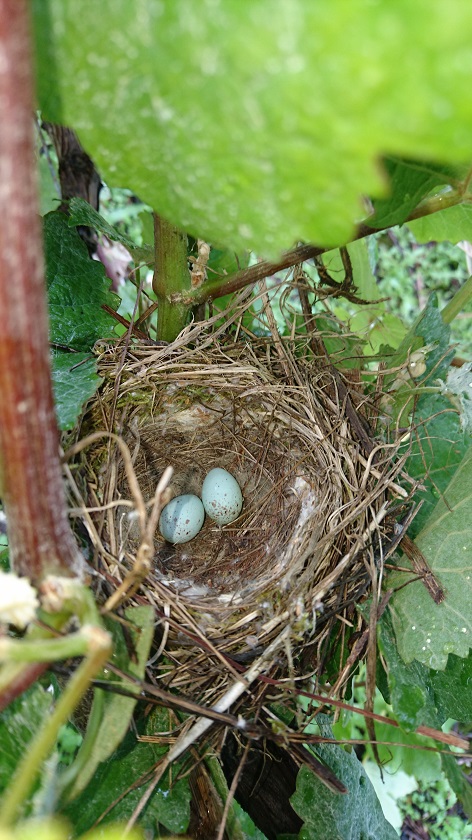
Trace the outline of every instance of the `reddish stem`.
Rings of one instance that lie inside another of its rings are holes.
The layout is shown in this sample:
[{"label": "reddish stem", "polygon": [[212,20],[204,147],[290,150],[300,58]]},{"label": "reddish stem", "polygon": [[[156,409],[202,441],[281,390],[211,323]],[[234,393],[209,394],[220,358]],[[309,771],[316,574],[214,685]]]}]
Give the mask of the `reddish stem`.
[{"label": "reddish stem", "polygon": [[0,0],[0,203],[2,210],[0,229],[0,479],[4,509],[7,517],[11,564],[15,571],[36,581],[47,573],[74,574],[80,569],[80,555],[69,525],[63,487],[49,362],[48,329],[40,221],[38,207],[33,131],[34,104],[31,48],[27,0]]},{"label": "reddish stem", "polygon": [[50,663],[39,662],[26,665],[22,670],[3,691],[0,695],[0,713],[14,700],[21,694],[34,682],[50,667]]}]

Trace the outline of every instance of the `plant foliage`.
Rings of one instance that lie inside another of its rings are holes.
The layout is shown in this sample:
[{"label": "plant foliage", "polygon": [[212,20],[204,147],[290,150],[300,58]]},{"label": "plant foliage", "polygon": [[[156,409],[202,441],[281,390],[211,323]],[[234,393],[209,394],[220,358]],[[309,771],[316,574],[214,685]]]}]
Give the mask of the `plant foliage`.
[{"label": "plant foliage", "polygon": [[[377,208],[377,222],[387,219],[389,225],[403,221],[414,203],[437,184],[456,184],[469,160],[472,117],[467,59],[472,10],[460,0],[380,2],[359,7],[343,0],[313,4],[310,0],[274,0],[269,13],[265,0],[212,2],[138,0],[105,0],[98,16],[94,2],[82,2],[79,15],[74,0],[37,0],[33,4],[36,29],[39,101],[46,119],[74,127],[107,181],[127,186],[162,215],[193,234],[238,250],[249,247],[264,255],[275,254],[300,239],[333,246],[348,240],[361,213],[360,194],[385,199]],[[450,161],[451,169],[411,162],[415,159]],[[381,155],[389,155],[383,168],[378,162]],[[388,200],[390,177],[393,200]]]},{"label": "plant foliage", "polygon": [[[417,496],[424,503],[409,532],[446,593],[438,605],[413,572],[395,570],[386,576],[386,588],[394,591],[378,627],[379,681],[389,711],[400,725],[398,752],[388,746],[379,749],[383,760],[392,749],[396,764],[419,778],[437,779],[441,768],[468,815],[472,814],[472,788],[450,750],[432,759],[409,748],[433,744],[415,732],[420,725],[440,729],[450,717],[467,725],[472,719],[471,507],[472,487],[470,366],[449,370],[454,353],[449,319],[434,293],[421,308],[414,293],[399,287],[396,306],[384,300],[383,283],[396,274],[396,259],[380,234],[350,243],[361,221],[374,232],[407,222],[394,236],[405,263],[405,238],[414,234],[416,242],[472,240],[469,176],[471,121],[469,33],[472,25],[472,8],[460,0],[353,4],[345,0],[283,0],[240,2],[236,0],[103,0],[100,6],[88,0],[32,0],[39,102],[44,118],[73,127],[108,183],[132,190],[147,204],[127,211],[135,232],[142,224],[140,242],[77,198],[70,201],[69,214],[50,212],[44,217],[44,240],[56,409],[61,430],[72,430],[99,383],[93,353],[94,343],[114,337],[119,297],[111,291],[102,264],[92,260],[76,228],[85,225],[129,248],[137,264],[154,265],[150,208],[191,236],[188,256],[194,261],[202,237],[211,243],[208,272],[224,277],[305,240],[331,248],[317,265],[306,266],[315,323],[331,330],[325,345],[333,363],[354,378],[363,376],[372,400],[380,373],[391,395],[382,408],[385,435],[403,434],[413,424],[403,449],[406,473],[421,483]],[[136,710],[137,698],[103,693],[100,727],[87,763],[58,807],[78,836],[100,822],[128,821],[168,744],[151,738],[155,732],[173,733],[184,720],[166,709]],[[302,820],[301,840],[392,840],[397,834],[384,817],[373,788],[355,752],[326,743],[314,751],[348,787],[348,795],[335,796],[305,767],[300,770],[291,804]],[[0,719],[0,786],[3,790],[55,700],[39,682],[9,707]],[[161,778],[141,814],[140,827],[155,836],[186,833],[190,819],[189,766],[182,761]],[[143,677],[154,628],[150,607],[120,614],[128,631],[112,623],[115,668],[138,679]],[[60,748],[25,809],[45,810],[50,790],[59,795],[57,770]],[[256,334],[270,333],[258,296],[241,325],[248,342]],[[284,314],[279,274],[268,283],[279,332],[289,336],[291,327]],[[450,248],[443,245],[437,283],[451,286]],[[43,210],[56,206],[45,167],[40,159]],[[400,381],[399,373],[418,352],[425,369]],[[429,245],[423,245],[407,268],[428,261]],[[352,275],[348,279],[339,245],[347,242]],[[303,321],[299,301],[288,297],[295,323]],[[128,283],[120,296],[135,303],[135,287]],[[347,337],[334,325],[333,314],[350,327]],[[388,725],[378,724],[376,737],[388,739]],[[65,837],[62,827],[51,824],[49,836]],[[407,559],[397,554],[391,563],[406,567]],[[330,723],[321,721],[322,734],[331,737]],[[335,282],[323,287],[323,268]],[[251,825],[246,836],[261,836]],[[450,807],[445,793],[440,808]],[[28,827],[15,836],[28,838]],[[467,328],[460,335],[467,347]]]}]

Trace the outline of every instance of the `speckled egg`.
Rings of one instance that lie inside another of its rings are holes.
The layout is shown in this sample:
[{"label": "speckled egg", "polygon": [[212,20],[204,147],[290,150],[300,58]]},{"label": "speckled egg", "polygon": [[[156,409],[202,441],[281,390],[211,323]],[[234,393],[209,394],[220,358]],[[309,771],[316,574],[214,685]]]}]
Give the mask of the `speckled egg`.
[{"label": "speckled egg", "polygon": [[241,490],[237,481],[229,472],[222,468],[214,468],[208,473],[203,482],[201,495],[204,508],[207,515],[219,525],[223,525],[233,522],[239,515],[243,505],[243,498]]},{"label": "speckled egg", "polygon": [[162,536],[169,542],[173,544],[179,544],[187,542],[195,537],[201,529],[205,518],[205,512],[202,502],[196,495],[190,494],[178,495],[168,503],[162,510],[159,521],[159,530]]}]

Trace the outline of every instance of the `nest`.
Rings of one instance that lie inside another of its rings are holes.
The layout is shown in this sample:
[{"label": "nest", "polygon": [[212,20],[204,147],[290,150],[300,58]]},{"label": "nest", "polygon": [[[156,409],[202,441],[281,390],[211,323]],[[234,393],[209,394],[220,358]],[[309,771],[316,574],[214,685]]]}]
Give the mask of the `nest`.
[{"label": "nest", "polygon": [[[403,460],[396,457],[397,446],[369,436],[368,425],[376,415],[357,384],[343,379],[323,354],[316,355],[316,339],[275,337],[236,342],[228,323],[214,332],[214,320],[190,327],[171,345],[117,343],[102,349],[98,366],[105,383],[91,415],[93,428],[117,433],[129,446],[128,467],[124,467],[121,448],[110,442],[97,446],[87,460],[88,505],[101,512],[87,515],[88,527],[95,545],[100,578],[121,592],[137,591],[154,605],[159,620],[155,655],[157,674],[161,665],[168,686],[211,704],[235,678],[235,663],[252,663],[269,652],[276,676],[293,678],[306,671],[319,675],[341,640],[361,626],[357,605],[379,587],[382,547],[390,540],[396,511],[409,495],[401,476]],[[221,528],[207,518],[201,532],[188,543],[172,546],[155,531],[142,576],[143,529],[138,520],[129,481],[130,464],[148,513],[167,466],[174,468],[168,488],[159,487],[158,508],[183,491],[197,493],[208,470],[221,466],[233,474],[242,489],[244,504],[238,520]]]}]

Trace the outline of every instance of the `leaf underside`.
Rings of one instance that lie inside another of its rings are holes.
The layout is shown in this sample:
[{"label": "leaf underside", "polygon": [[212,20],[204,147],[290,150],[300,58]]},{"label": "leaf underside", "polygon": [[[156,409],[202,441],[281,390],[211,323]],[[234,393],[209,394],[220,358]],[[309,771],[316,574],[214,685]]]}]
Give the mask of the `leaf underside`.
[{"label": "leaf underside", "polygon": [[[74,0],[34,0],[39,103],[45,118],[74,127],[108,184],[126,185],[163,216],[193,234],[237,251],[248,248],[269,257],[299,240],[334,246],[350,239],[355,222],[365,215],[360,196],[388,200],[389,173],[398,179],[400,218],[385,204],[377,206],[378,219],[401,221],[412,205],[433,186],[451,179],[428,160],[462,167],[469,162],[472,121],[469,59],[472,6],[459,0],[376,1],[361,11],[346,0],[273,0],[269,9],[265,0],[213,2],[141,0],[102,0],[99,16],[92,0],[82,1],[79,15]],[[391,158],[404,158],[407,162],[397,174]]]}]

